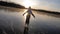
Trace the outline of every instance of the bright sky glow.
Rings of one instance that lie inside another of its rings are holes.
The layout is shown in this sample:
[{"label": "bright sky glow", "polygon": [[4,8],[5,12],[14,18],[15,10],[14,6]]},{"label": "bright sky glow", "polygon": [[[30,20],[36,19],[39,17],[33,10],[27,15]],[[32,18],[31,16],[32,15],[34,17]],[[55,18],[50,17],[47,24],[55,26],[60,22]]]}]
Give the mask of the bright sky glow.
[{"label": "bright sky glow", "polygon": [[23,4],[27,9],[30,5],[31,6],[34,4],[32,2],[28,0],[24,0],[23,3]]},{"label": "bright sky glow", "polygon": [[[8,0],[8,1],[14,2],[20,4],[26,7],[27,9],[29,6],[32,6],[32,8],[35,8],[35,9],[44,9],[45,10],[59,11],[60,12],[60,0]],[[5,0],[4,0],[5,1]],[[7,1],[7,0],[6,1]]]}]

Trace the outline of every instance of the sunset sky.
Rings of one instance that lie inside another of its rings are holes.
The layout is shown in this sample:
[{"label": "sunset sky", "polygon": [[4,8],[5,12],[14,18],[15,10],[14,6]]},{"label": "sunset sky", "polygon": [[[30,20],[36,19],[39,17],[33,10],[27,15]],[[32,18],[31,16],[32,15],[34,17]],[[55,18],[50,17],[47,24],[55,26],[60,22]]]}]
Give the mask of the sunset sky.
[{"label": "sunset sky", "polygon": [[49,10],[58,11],[60,12],[60,0],[4,0],[2,1],[14,2],[22,5],[28,8],[28,6],[31,6],[32,8],[39,9]]}]

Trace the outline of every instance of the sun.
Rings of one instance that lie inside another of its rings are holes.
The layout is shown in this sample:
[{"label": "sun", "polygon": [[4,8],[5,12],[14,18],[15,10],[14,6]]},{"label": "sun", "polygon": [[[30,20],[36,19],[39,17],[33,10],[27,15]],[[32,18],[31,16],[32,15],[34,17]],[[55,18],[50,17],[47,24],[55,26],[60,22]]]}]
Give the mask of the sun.
[{"label": "sun", "polygon": [[27,8],[30,6],[34,5],[33,4],[30,0],[24,0],[23,5]]}]

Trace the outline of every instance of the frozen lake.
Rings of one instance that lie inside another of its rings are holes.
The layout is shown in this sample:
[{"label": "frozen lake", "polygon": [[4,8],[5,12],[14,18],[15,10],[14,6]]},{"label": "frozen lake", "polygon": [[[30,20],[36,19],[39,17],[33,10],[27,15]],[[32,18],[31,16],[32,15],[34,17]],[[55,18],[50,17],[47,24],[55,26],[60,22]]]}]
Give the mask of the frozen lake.
[{"label": "frozen lake", "polygon": [[[29,34],[60,34],[60,15],[55,15],[41,12],[35,11],[33,11],[34,15],[35,15],[35,19],[31,16],[29,27]],[[16,34],[18,34],[23,33],[24,29],[24,23],[25,25],[24,20],[25,22],[25,17],[22,15],[25,10],[21,9],[20,12],[16,11],[9,10],[5,9],[0,9],[0,33],[3,33],[1,32],[6,33],[13,34],[14,31]]]}]

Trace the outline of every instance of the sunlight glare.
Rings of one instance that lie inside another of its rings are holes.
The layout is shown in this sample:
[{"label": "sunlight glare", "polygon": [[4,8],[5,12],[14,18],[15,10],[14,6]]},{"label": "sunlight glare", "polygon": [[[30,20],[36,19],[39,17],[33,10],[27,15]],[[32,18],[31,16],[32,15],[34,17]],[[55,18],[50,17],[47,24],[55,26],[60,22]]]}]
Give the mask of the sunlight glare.
[{"label": "sunlight glare", "polygon": [[28,8],[28,7],[33,5],[33,3],[29,0],[24,0],[24,3],[23,3],[26,8]]}]

